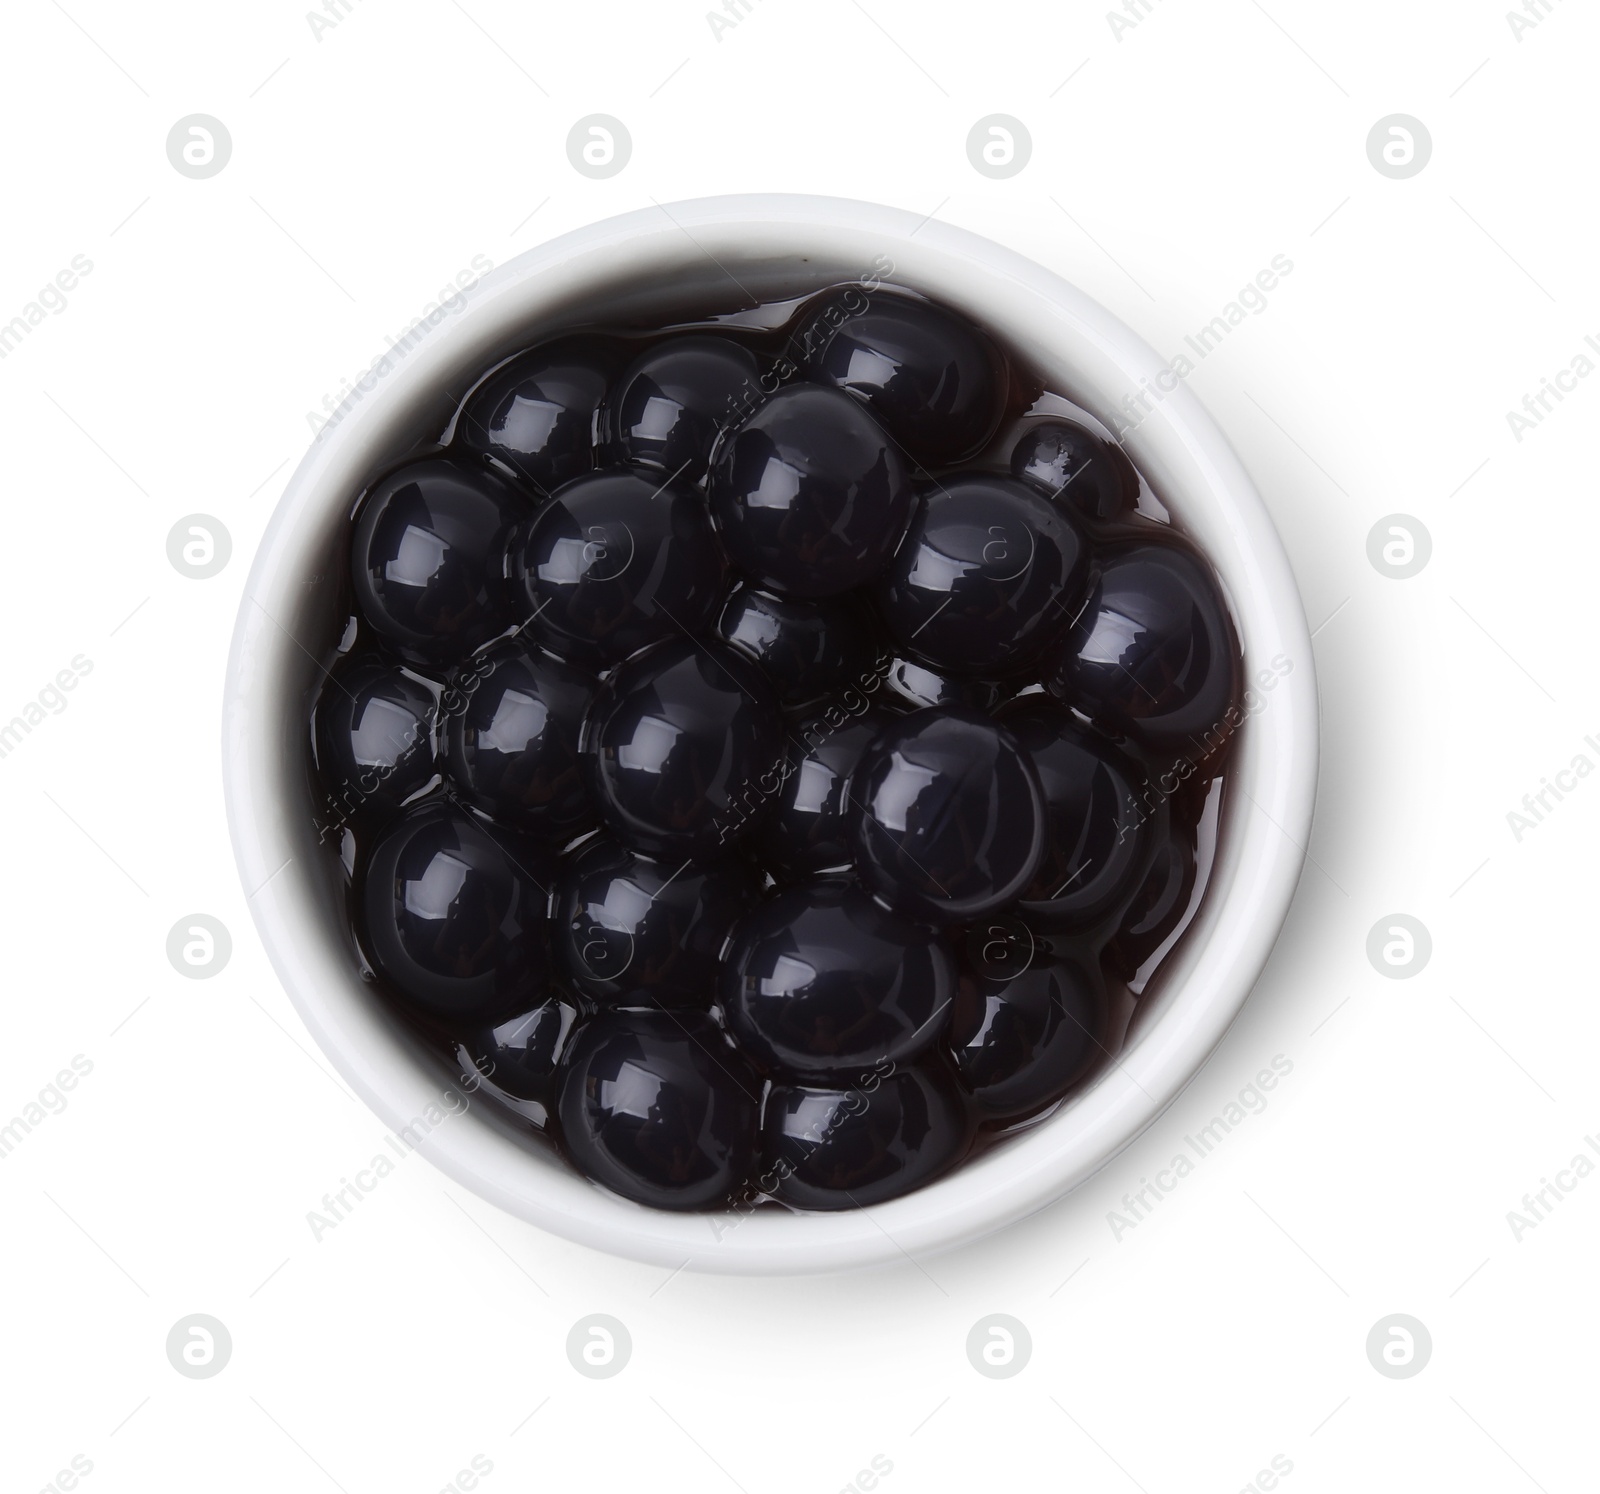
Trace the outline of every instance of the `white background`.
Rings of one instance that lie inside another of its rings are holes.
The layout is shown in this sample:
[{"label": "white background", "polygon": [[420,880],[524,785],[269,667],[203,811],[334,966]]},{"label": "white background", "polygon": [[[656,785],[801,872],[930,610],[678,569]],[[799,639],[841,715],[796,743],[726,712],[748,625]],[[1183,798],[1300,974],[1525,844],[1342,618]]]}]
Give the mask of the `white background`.
[{"label": "white background", "polygon": [[[1519,38],[1494,0],[1158,0],[1119,40],[1098,3],[933,6],[902,0],[760,0],[718,39],[699,0],[563,5],[474,0],[359,0],[320,38],[293,4],[8,0],[2,21],[0,323],[81,253],[94,269],[0,364],[2,722],[82,654],[93,670],[0,765],[6,844],[1,1123],[81,1053],[94,1070],[0,1162],[0,1473],[8,1490],[41,1491],[79,1454],[90,1490],[442,1491],[477,1454],[494,1465],[481,1487],[838,1492],[881,1455],[884,1490],[1241,1491],[1280,1454],[1288,1491],[1592,1489],[1597,1181],[1587,1178],[1519,1240],[1506,1216],[1600,1132],[1591,949],[1600,781],[1587,780],[1517,842],[1505,816],[1600,734],[1594,655],[1593,379],[1518,443],[1505,415],[1600,333],[1593,283],[1596,16],[1567,0]],[[1295,269],[1192,379],[1265,493],[1291,554],[1315,633],[1326,750],[1312,859],[1270,969],[1225,1045],[1173,1109],[1096,1180],[1031,1221],[955,1254],[853,1277],[768,1282],[676,1275],[586,1252],[501,1215],[412,1157],[320,1244],[305,1215],[379,1149],[383,1129],[335,1080],[270,975],[235,876],[220,807],[218,719],[228,636],[250,555],[319,407],[481,254],[499,265],[548,235],[654,201],[761,188],[877,199],[991,235],[1066,275],[1171,355],[1279,253]],[[1107,1216],[1278,1053],[1292,1074],[1146,1220],[1116,1239]],[[569,1326],[597,1311],[629,1326],[634,1358],[615,1379],[583,1379],[564,1355]],[[164,954],[168,929],[195,911],[222,919],[235,950],[214,980],[181,979]],[[170,1326],[197,1311],[228,1325],[233,1358],[214,1379],[181,1378],[163,1349]],[[986,1380],[966,1360],[967,1330],[992,1311],[1026,1323],[1034,1353],[1019,1376]],[[233,560],[210,581],[180,576],[164,548],[174,521],[201,511],[232,531]],[[1425,121],[1435,153],[1419,176],[1391,181],[1368,163],[1368,130],[1394,111]],[[1034,156],[1019,175],[990,181],[967,162],[967,131],[995,111],[1026,122]],[[1366,959],[1367,931],[1397,911],[1431,930],[1433,959],[1414,979],[1385,980]],[[166,159],[168,129],[195,111],[226,122],[234,155],[210,180],[187,180]],[[1397,1311],[1428,1325],[1433,1357],[1413,1379],[1385,1379],[1366,1358],[1368,1329]],[[1398,582],[1368,563],[1368,530],[1393,512],[1418,517],[1434,538],[1430,565]],[[568,165],[567,130],[595,111],[626,121],[634,157],[605,182]]]}]

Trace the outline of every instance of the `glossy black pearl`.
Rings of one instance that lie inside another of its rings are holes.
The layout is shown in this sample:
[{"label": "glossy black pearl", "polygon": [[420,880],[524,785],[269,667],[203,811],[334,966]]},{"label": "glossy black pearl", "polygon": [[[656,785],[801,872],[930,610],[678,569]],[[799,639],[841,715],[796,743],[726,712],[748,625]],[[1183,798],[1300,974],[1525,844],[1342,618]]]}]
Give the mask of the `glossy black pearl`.
[{"label": "glossy black pearl", "polygon": [[759,363],[749,349],[730,340],[693,334],[661,343],[641,355],[622,376],[608,413],[611,432],[624,458],[693,483],[706,472],[718,435],[739,425],[761,399]]},{"label": "glossy black pearl", "polygon": [[880,573],[900,542],[911,514],[913,496],[902,460],[885,432],[859,404],[837,390],[796,384],[777,392],[725,443],[710,480],[711,502],[732,560],[760,584],[796,598],[830,597],[862,585]]},{"label": "glossy black pearl", "polygon": [[497,1022],[525,1009],[545,991],[549,973],[549,899],[555,871],[552,859],[505,828],[492,828],[450,804],[432,800],[410,810],[387,829],[358,868],[358,895],[367,949],[373,965],[397,999],[424,1017],[449,1024]]},{"label": "glossy black pearl", "polygon": [[457,436],[468,448],[499,460],[543,495],[593,468],[596,416],[617,358],[611,346],[594,339],[563,339],[521,355],[491,374],[469,397],[461,413]]},{"label": "glossy black pearl", "polygon": [[966,1104],[941,1062],[933,1060],[918,1066],[861,1075],[847,1085],[828,1086],[778,1082],[770,1089],[764,1110],[761,1178],[780,1200],[802,1210],[838,1210],[878,1204],[903,1195],[935,1179],[960,1161],[972,1143],[972,1124]]},{"label": "glossy black pearl", "polygon": [[1037,692],[1015,698],[1000,709],[997,719],[1012,733],[1036,769],[1044,795],[1047,845],[1035,876],[1023,894],[1017,911],[1043,930],[1062,931],[1084,927],[1110,914],[1142,878],[1167,827],[1166,803],[1135,764],[1104,739],[1083,728],[1052,696]]},{"label": "glossy black pearl", "polygon": [[[1005,365],[993,344],[978,330],[934,305],[889,294],[846,294],[866,303],[860,310],[843,297],[821,316],[807,335],[809,372],[813,378],[847,391],[863,401],[916,461],[931,466],[949,465],[976,455],[996,430],[1007,388]],[[832,318],[845,312],[834,326]]]},{"label": "glossy black pearl", "polygon": [[803,709],[852,686],[859,692],[871,688],[877,651],[873,618],[866,607],[846,596],[797,603],[743,584],[727,599],[717,624],[718,635],[759,663],[776,687],[785,710]]},{"label": "glossy black pearl", "polygon": [[361,613],[378,635],[410,656],[451,664],[510,624],[511,598],[504,579],[505,550],[515,524],[527,514],[530,504],[494,471],[449,458],[430,458],[407,465],[379,481],[363,499],[355,521],[351,557],[354,591]]},{"label": "glossy black pearl", "polygon": [[580,1015],[575,1004],[559,996],[550,996],[526,1012],[521,1012],[500,1023],[472,1030],[456,1043],[456,1057],[463,1087],[490,1096],[541,1127],[545,1124],[559,1088],[561,1058]]},{"label": "glossy black pearl", "polygon": [[916,709],[946,706],[962,706],[984,714],[992,712],[1002,698],[1004,691],[1001,685],[993,681],[960,677],[950,673],[938,671],[915,659],[897,658],[892,662],[884,679],[884,685],[895,697]]},{"label": "glossy black pearl", "polygon": [[976,475],[955,478],[923,493],[905,541],[877,590],[880,610],[901,647],[936,667],[960,673],[992,676],[1019,672],[1068,627],[1078,608],[1088,571],[1089,549],[1073,517],[1023,485],[1006,478]]},{"label": "glossy black pearl", "polygon": [[1052,692],[1105,728],[1151,750],[1204,755],[1227,740],[1238,724],[1239,649],[1227,609],[1205,563],[1185,550],[1166,543],[1142,542],[1106,550],[1087,605],[1057,650],[1046,684]]},{"label": "glossy black pearl", "polygon": [[562,879],[557,916],[557,950],[573,988],[597,1002],[617,1006],[709,1006],[715,995],[721,950],[736,920],[756,903],[760,875],[744,862],[726,858],[708,864],[653,860],[603,836],[574,851]]},{"label": "glossy black pearl", "polygon": [[1075,422],[1051,420],[1032,425],[1013,451],[1011,462],[1013,476],[1030,484],[1050,500],[1067,504],[1090,520],[1106,522],[1135,508],[1139,494],[1139,478],[1122,449]]},{"label": "glossy black pearl", "polygon": [[626,1198],[657,1208],[675,1210],[710,1209],[722,1203],[746,1180],[754,1156],[761,1086],[749,1066],[710,1017],[694,1012],[615,1011],[603,1013],[580,1029],[568,1060],[559,1105],[562,1137],[568,1155],[581,1173]]},{"label": "glossy black pearl", "polygon": [[451,777],[465,799],[502,822],[556,843],[569,839],[594,823],[577,753],[581,723],[598,684],[594,677],[515,640],[490,646],[457,669],[440,703],[448,720],[447,753]]},{"label": "glossy black pearl", "polygon": [[954,960],[930,928],[887,910],[851,881],[834,879],[790,890],[770,899],[738,924],[723,964],[719,997],[731,1033],[744,1051],[765,1067],[821,1077],[853,1077],[878,1065],[898,1065],[926,1048],[948,1027],[956,980]]},{"label": "glossy black pearl", "polygon": [[898,714],[879,705],[865,706],[854,698],[849,705],[839,700],[791,732],[782,781],[772,813],[758,833],[756,848],[760,863],[781,880],[800,881],[825,871],[844,870],[852,864],[855,810],[848,796],[849,781],[867,746]]},{"label": "glossy black pearl", "polygon": [[914,712],[890,724],[867,746],[849,789],[859,813],[855,828],[856,864],[866,885],[894,906],[942,921],[966,921],[1014,902],[1032,882],[1045,849],[1044,801],[1037,772],[1009,732],[989,719],[959,707]]},{"label": "glossy black pearl", "polygon": [[520,548],[518,574],[532,618],[528,630],[551,650],[575,663],[611,665],[653,642],[703,631],[714,616],[726,593],[726,568],[702,494],[692,488],[634,468],[590,474],[565,486],[539,509]]},{"label": "glossy black pearl", "polygon": [[326,795],[327,823],[336,826],[394,809],[427,786],[437,772],[438,706],[433,690],[398,665],[367,654],[337,660],[319,690],[313,717],[317,773]]},{"label": "glossy black pearl", "polygon": [[765,812],[782,782],[783,727],[775,692],[756,665],[726,645],[681,639],[660,644],[625,661],[604,683],[585,723],[582,747],[586,771],[598,811],[616,835],[631,847],[665,859],[712,855],[737,841]]},{"label": "glossy black pearl", "polygon": [[1011,979],[962,978],[950,1035],[961,1083],[987,1118],[1011,1120],[1038,1112],[1063,1097],[1106,1051],[1106,997],[1098,970],[1075,954],[1044,954]]},{"label": "glossy black pearl", "polygon": [[1139,972],[1166,943],[1183,922],[1191,902],[1198,872],[1194,831],[1174,823],[1171,832],[1158,844],[1151,869],[1124,913],[1120,927],[1104,951],[1105,967],[1125,981],[1134,982]]}]

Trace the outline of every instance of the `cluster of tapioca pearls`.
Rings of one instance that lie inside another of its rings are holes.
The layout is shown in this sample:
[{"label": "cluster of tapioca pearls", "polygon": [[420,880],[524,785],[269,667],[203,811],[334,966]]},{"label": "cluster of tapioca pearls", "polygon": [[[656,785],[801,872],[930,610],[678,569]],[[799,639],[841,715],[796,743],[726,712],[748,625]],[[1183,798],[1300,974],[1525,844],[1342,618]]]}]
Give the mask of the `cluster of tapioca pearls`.
[{"label": "cluster of tapioca pearls", "polygon": [[897,1196],[946,1170],[968,1151],[976,1128],[1036,1114],[1069,1092],[1104,1050],[1107,1004],[1100,963],[1138,964],[1183,914],[1194,875],[1192,826],[1175,830],[1149,764],[1189,752],[1226,712],[1236,688],[1236,645],[1207,566],[1167,531],[1102,528],[1130,514],[1139,486],[1122,453],[1077,423],[1033,422],[1002,470],[969,465],[994,440],[1009,368],[985,334],[937,307],[897,293],[855,291],[800,313],[796,360],[729,333],[664,336],[622,368],[621,341],[596,334],[538,347],[489,372],[463,404],[447,449],[385,475],[360,499],[349,540],[356,626],[318,698],[313,743],[330,828],[348,831],[354,922],[361,949],[387,996],[453,1048],[474,1085],[553,1133],[581,1172],[628,1198],[666,1208],[713,1208],[754,1187],[801,1208],[846,1208]]}]

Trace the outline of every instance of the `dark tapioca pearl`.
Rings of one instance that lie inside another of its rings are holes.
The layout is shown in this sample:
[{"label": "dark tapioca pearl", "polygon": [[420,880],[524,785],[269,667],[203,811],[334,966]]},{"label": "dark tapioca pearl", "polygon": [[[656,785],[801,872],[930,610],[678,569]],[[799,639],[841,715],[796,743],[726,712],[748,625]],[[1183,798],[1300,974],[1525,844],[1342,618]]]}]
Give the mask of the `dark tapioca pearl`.
[{"label": "dark tapioca pearl", "polygon": [[1009,732],[989,719],[958,707],[917,712],[891,723],[868,746],[852,778],[850,792],[859,813],[854,834],[856,863],[865,884],[888,902],[919,915],[947,922],[968,921],[1014,902],[1032,882],[1045,849],[1044,801],[1037,772]]},{"label": "dark tapioca pearl", "polygon": [[603,835],[573,853],[562,879],[557,916],[557,949],[569,979],[578,991],[603,1004],[627,1006],[709,1006],[715,995],[721,950],[736,920],[756,903],[758,883],[752,868],[729,857],[709,864],[650,859]]},{"label": "dark tapioca pearl", "polygon": [[436,773],[438,748],[437,701],[433,690],[396,664],[368,654],[336,661],[318,692],[313,718],[317,773],[326,796],[324,810],[329,828],[364,819],[374,812],[391,811],[428,785]]},{"label": "dark tapioca pearl", "polygon": [[982,1113],[989,1119],[1018,1119],[1037,1112],[1063,1097],[1104,1053],[1107,1002],[1099,972],[1077,954],[1047,954],[1010,979],[962,978],[951,1033],[958,1076]]},{"label": "dark tapioca pearl", "polygon": [[594,461],[595,418],[617,360],[613,346],[595,339],[575,338],[552,343],[517,357],[491,375],[472,393],[462,411],[456,436],[470,449],[499,460],[542,495],[592,469]]},{"label": "dark tapioca pearl", "polygon": [[856,714],[841,701],[791,730],[782,783],[774,810],[756,838],[755,849],[761,864],[782,880],[801,881],[821,872],[846,869],[852,864],[854,810],[847,795],[850,778],[869,742],[896,717],[896,712],[875,704]]},{"label": "dark tapioca pearl", "polygon": [[757,661],[775,684],[785,710],[799,710],[852,686],[860,693],[872,688],[877,650],[873,618],[867,608],[854,598],[842,597],[799,603],[741,584],[724,605],[716,630],[723,639]]},{"label": "dark tapioca pearl", "polygon": [[451,776],[464,798],[500,821],[550,841],[565,841],[594,824],[577,754],[581,722],[599,682],[593,677],[517,640],[491,645],[456,670],[440,702],[447,721],[447,753]]},{"label": "dark tapioca pearl", "polygon": [[421,1016],[450,1025],[499,1022],[526,1008],[545,990],[549,976],[549,902],[555,869],[553,859],[506,828],[491,827],[449,803],[433,800],[409,810],[382,834],[358,870],[358,891],[366,948],[374,966],[396,998]]},{"label": "dark tapioca pearl", "polygon": [[580,1028],[567,1061],[559,1104],[562,1138],[569,1157],[584,1175],[633,1201],[669,1210],[709,1209],[724,1203],[746,1179],[753,1160],[758,1123],[760,1084],[749,1066],[710,1017],[694,1012],[614,1011],[601,1014]]},{"label": "dark tapioca pearl", "polygon": [[1046,848],[1035,875],[1023,894],[1017,910],[1040,928],[1059,931],[1084,927],[1110,915],[1144,877],[1167,826],[1166,803],[1138,767],[1108,742],[1080,726],[1060,702],[1041,692],[1007,701],[997,715],[1033,762],[1045,797]]},{"label": "dark tapioca pearl", "polygon": [[660,644],[627,660],[610,675],[598,693],[584,727],[582,752],[597,811],[618,837],[634,848],[663,859],[712,856],[744,835],[766,812],[782,783],[783,726],[774,690],[757,666],[724,644],[681,639]]},{"label": "dark tapioca pearl", "polygon": [[559,996],[550,996],[539,1004],[496,1025],[475,1030],[456,1042],[456,1055],[463,1087],[492,1097],[539,1125],[544,1125],[559,1089],[560,1063],[579,1016],[576,1004]]},{"label": "dark tapioca pearl", "polygon": [[882,1065],[898,1065],[928,1047],[948,1026],[955,987],[955,962],[931,929],[885,909],[850,880],[833,879],[778,894],[739,922],[723,964],[719,998],[730,1030],[742,1049],[764,1067],[837,1079]]},{"label": "dark tapioca pearl", "polygon": [[1055,652],[1047,688],[1107,730],[1154,752],[1207,753],[1226,740],[1236,727],[1240,667],[1238,646],[1228,611],[1205,564],[1185,550],[1167,543],[1143,542],[1107,549],[1083,611]]},{"label": "dark tapioca pearl", "polygon": [[512,622],[511,597],[504,578],[505,551],[514,526],[529,512],[529,502],[493,471],[451,458],[430,458],[402,467],[377,483],[363,499],[355,523],[351,559],[353,586],[360,611],[377,635],[411,657],[452,664]]},{"label": "dark tapioca pearl", "polygon": [[993,681],[960,677],[935,670],[917,660],[899,657],[892,662],[884,680],[886,688],[913,708],[960,706],[985,714],[991,712],[1003,697],[1004,688]]},{"label": "dark tapioca pearl", "polygon": [[917,1066],[881,1073],[868,1072],[848,1084],[775,1083],[764,1106],[761,1176],[778,1198],[802,1210],[836,1210],[875,1205],[903,1195],[931,1181],[959,1162],[971,1146],[972,1124],[966,1103],[941,1061],[928,1060]]},{"label": "dark tapioca pearl", "polygon": [[1158,845],[1151,868],[1124,914],[1118,932],[1107,945],[1103,957],[1106,969],[1124,980],[1132,981],[1138,972],[1178,928],[1188,910],[1197,877],[1197,858],[1192,830],[1176,825]]},{"label": "dark tapioca pearl", "polygon": [[710,480],[711,502],[732,560],[757,582],[792,597],[817,598],[837,595],[870,581],[882,570],[900,542],[911,514],[913,496],[902,460],[884,431],[859,404],[835,390],[801,385],[784,388],[762,405],[724,445]]},{"label": "dark tapioca pearl", "polygon": [[1011,467],[1015,477],[1032,485],[1052,501],[1065,503],[1089,519],[1105,522],[1133,510],[1139,498],[1139,477],[1121,448],[1074,422],[1052,420],[1032,425],[1012,452]]},{"label": "dark tapioca pearl", "polygon": [[624,458],[692,483],[705,473],[719,434],[737,427],[761,399],[759,362],[746,346],[713,336],[691,335],[664,342],[642,354],[623,375],[608,409],[608,426]]},{"label": "dark tapioca pearl", "polygon": [[976,455],[995,431],[1006,394],[1006,372],[999,353],[984,333],[929,303],[883,293],[861,296],[867,305],[855,313],[841,300],[846,313],[835,327],[825,311],[806,338],[810,376],[848,392],[864,402],[917,462],[935,466],[949,465]]},{"label": "dark tapioca pearl", "polygon": [[713,619],[727,592],[726,567],[703,497],[696,489],[637,469],[597,472],[566,485],[538,510],[519,549],[517,572],[532,619],[528,630],[555,652],[580,664],[610,665],[661,639],[699,633]]},{"label": "dark tapioca pearl", "polygon": [[919,1186],[967,1156],[977,1127],[1027,1123],[1083,1084],[1119,1036],[1125,1001],[1165,963],[1199,896],[1197,836],[1243,713],[1241,663],[1218,578],[1180,535],[1137,515],[1141,478],[1093,419],[1052,396],[982,330],[911,294],[860,287],[772,303],[736,320],[563,334],[476,376],[443,453],[410,461],[364,495],[350,522],[355,614],[338,648],[348,700],[324,687],[314,710],[311,770],[328,787],[349,918],[365,971],[403,1020],[459,1063],[462,1091],[548,1135],[597,1184],[655,1208],[719,1208],[767,1193],[800,1210],[870,1206]]},{"label": "dark tapioca pearl", "polygon": [[1019,672],[1068,627],[1078,608],[1088,569],[1089,551],[1073,517],[1014,480],[979,475],[955,478],[923,493],[904,542],[878,588],[880,610],[901,647],[937,668],[989,677]]}]

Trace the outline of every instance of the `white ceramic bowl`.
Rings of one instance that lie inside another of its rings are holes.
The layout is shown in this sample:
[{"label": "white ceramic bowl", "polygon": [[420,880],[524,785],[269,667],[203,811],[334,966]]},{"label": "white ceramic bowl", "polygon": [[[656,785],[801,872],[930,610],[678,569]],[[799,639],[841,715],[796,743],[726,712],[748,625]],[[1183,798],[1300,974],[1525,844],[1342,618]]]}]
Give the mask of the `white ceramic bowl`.
[{"label": "white ceramic bowl", "polygon": [[[1276,939],[1301,869],[1311,824],[1317,765],[1316,691],[1310,641],[1292,572],[1267,512],[1235,453],[1197,401],[1137,335],[1068,283],[1018,254],[968,232],[882,206],[822,197],[754,195],[688,201],[611,218],[553,240],[487,275],[405,351],[365,378],[301,462],[270,521],[249,578],[232,645],[222,730],[229,825],[244,886],[264,945],[288,994],[331,1064],[396,1135],[405,1134],[451,1178],[512,1213],[577,1242],[661,1266],[743,1273],[816,1273],[922,1255],[971,1240],[1041,1208],[1087,1179],[1147,1127],[1195,1075],[1240,1010]],[[1107,421],[1128,395],[1160,390],[1124,445],[1173,514],[1221,574],[1252,679],[1280,654],[1293,665],[1241,732],[1208,893],[1194,923],[1138,1012],[1119,1060],[1053,1115],[923,1190],[869,1210],[811,1216],[764,1208],[746,1216],[661,1213],[634,1205],[586,1183],[550,1152],[519,1136],[481,1102],[465,1106],[357,976],[334,876],[316,840],[305,765],[305,712],[319,651],[335,622],[325,572],[354,495],[424,429],[440,427],[473,373],[538,338],[583,322],[728,297],[732,280],[762,299],[861,277],[888,259],[894,281],[922,291],[996,331],[1058,390]]]}]

